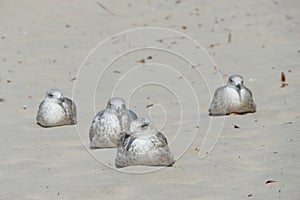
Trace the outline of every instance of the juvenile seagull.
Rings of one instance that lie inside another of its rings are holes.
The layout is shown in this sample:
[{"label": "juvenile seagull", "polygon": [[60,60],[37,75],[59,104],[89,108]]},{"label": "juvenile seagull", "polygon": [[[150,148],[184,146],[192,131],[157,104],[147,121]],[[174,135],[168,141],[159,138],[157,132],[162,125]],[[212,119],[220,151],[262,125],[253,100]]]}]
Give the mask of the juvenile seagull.
[{"label": "juvenile seagull", "polygon": [[96,115],[93,119],[92,124],[89,131],[90,145],[90,149],[101,148],[105,148],[116,147],[120,141],[121,137],[124,132],[128,131],[131,121],[137,119],[137,115],[133,111],[126,109],[125,102],[122,98],[115,97],[108,100],[106,109],[99,112]]},{"label": "juvenile seagull", "polygon": [[212,115],[224,115],[234,113],[242,114],[247,113],[251,113],[256,112],[256,106],[253,100],[251,91],[243,85],[243,77],[239,75],[231,75],[228,80],[227,85],[219,88],[215,91],[213,100],[212,101],[209,110],[209,114]]},{"label": "juvenile seagull", "polygon": [[72,125],[77,123],[76,112],[76,107],[75,103],[71,100],[63,96],[63,95],[59,90],[55,89],[49,89],[46,94],[45,99],[40,103],[36,118],[37,123],[41,126],[46,127],[50,127],[66,125]]},{"label": "juvenile seagull", "polygon": [[167,140],[163,134],[157,131],[153,123],[149,118],[140,118],[131,122],[130,127],[128,133],[124,134],[118,147],[117,154],[115,161],[115,164],[117,168],[135,165],[160,166],[172,166],[175,162],[168,146]]}]

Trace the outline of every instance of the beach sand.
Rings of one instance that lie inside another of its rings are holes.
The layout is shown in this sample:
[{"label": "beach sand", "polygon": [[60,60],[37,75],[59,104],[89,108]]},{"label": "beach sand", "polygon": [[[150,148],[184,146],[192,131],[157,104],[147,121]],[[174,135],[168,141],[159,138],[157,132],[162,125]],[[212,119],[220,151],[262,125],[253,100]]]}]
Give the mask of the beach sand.
[{"label": "beach sand", "polygon": [[[89,1],[84,3],[78,0],[66,1],[15,1],[1,0],[0,5],[0,108],[1,112],[0,151],[0,199],[201,199],[205,200],[260,199],[299,199],[300,171],[300,126],[299,92],[300,84],[300,16],[299,12],[300,2],[295,0],[281,1],[186,1]],[[124,97],[130,107],[141,117],[151,115],[157,126],[166,136],[177,160],[173,167],[132,167],[116,170],[114,164],[116,149],[88,150],[88,130],[95,113],[105,107],[107,99],[112,95]],[[257,108],[257,113],[220,117],[210,117],[207,112],[214,90],[225,83],[229,75],[238,73],[243,76],[245,85],[252,90]],[[42,129],[35,120],[38,107],[48,88],[59,88],[67,98],[74,98],[78,111],[78,125]],[[125,51],[155,45],[152,49],[144,48],[130,52]],[[198,42],[202,47],[188,40],[188,36]],[[144,27],[160,27],[164,29],[153,28],[130,30]],[[111,36],[131,29],[112,38]],[[286,80],[282,81],[282,71]]]}]

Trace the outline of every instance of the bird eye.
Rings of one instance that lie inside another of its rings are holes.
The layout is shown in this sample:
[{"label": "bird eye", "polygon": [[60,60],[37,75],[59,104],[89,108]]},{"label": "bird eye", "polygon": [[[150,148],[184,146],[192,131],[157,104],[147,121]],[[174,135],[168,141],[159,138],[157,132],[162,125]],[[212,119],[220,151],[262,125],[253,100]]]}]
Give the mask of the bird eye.
[{"label": "bird eye", "polygon": [[48,94],[48,97],[52,98],[53,96],[53,94]]},{"label": "bird eye", "polygon": [[144,124],[140,127],[144,128],[147,127],[148,124]]}]

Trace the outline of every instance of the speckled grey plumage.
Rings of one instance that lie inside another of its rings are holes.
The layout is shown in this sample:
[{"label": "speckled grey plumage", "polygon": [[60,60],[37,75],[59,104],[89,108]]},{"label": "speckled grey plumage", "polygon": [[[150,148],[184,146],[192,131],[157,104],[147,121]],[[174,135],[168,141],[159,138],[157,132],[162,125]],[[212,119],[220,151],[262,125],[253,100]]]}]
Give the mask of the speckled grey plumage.
[{"label": "speckled grey plumage", "polygon": [[76,107],[75,103],[71,100],[63,96],[63,95],[60,90],[54,89],[49,89],[46,94],[45,99],[40,103],[39,108],[37,113],[36,120],[38,124],[44,127],[52,127],[66,125],[72,125],[77,123],[76,111]]},{"label": "speckled grey plumage", "polygon": [[215,91],[213,100],[212,101],[209,110],[209,114],[212,115],[224,115],[234,113],[242,114],[247,113],[251,113],[256,112],[256,106],[253,100],[252,94],[251,90],[244,86],[243,84],[243,80],[242,76],[238,75],[231,75],[228,80],[227,85],[219,88]]},{"label": "speckled grey plumage", "polygon": [[126,132],[129,128],[131,121],[137,118],[137,115],[133,111],[126,109],[125,102],[122,98],[115,97],[108,100],[106,109],[101,111],[97,113],[93,119],[92,124],[89,131],[90,145],[90,149],[101,148],[106,148],[117,147],[123,132]]},{"label": "speckled grey plumage", "polygon": [[165,136],[156,129],[152,121],[148,118],[140,118],[131,122],[130,128],[128,132],[124,134],[118,147],[117,154],[115,161],[115,164],[117,168],[136,165],[155,166],[172,166],[175,162],[172,154],[168,146],[167,140]]}]

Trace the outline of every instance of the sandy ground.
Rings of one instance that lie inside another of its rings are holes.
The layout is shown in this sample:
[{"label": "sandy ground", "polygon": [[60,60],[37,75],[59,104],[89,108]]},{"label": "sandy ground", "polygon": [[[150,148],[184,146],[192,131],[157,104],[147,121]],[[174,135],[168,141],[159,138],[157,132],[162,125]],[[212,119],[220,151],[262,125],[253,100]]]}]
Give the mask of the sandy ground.
[{"label": "sandy ground", "polygon": [[[146,1],[87,1],[21,1],[1,0],[0,5],[0,101],[1,116],[0,153],[0,199],[208,199],[299,199],[300,171],[299,128],[300,118],[299,100],[300,74],[300,43],[299,14],[300,2],[295,0],[245,1]],[[141,116],[147,116],[150,109],[145,106],[152,104],[151,113],[158,127],[167,136],[177,161],[173,168],[132,167],[118,171],[114,169],[115,149],[90,151],[86,149],[89,125],[96,111],[104,107],[108,98],[112,94],[124,97],[131,108]],[[244,76],[246,86],[252,89],[257,107],[257,113],[238,116],[229,116],[211,119],[207,112],[213,90],[222,84],[220,77],[225,81],[234,72]],[[35,115],[47,89],[53,87],[61,89],[66,97],[73,97],[78,107],[79,125],[44,129],[35,124]],[[99,47],[90,57],[86,57],[94,47],[114,34],[134,28],[161,27],[179,31],[193,38],[205,48],[215,63],[211,61],[205,51],[173,32],[174,38],[167,30],[145,32],[142,36],[138,31],[131,35],[126,34]],[[153,45],[182,54],[192,61],[193,67],[180,57],[163,51],[149,49],[128,53],[114,62],[105,70],[110,61],[129,48]],[[204,159],[200,159],[199,153],[204,155],[218,137],[220,128],[221,135],[215,146]],[[281,72],[285,74],[287,86],[282,87]],[[163,64],[172,68],[149,64],[152,62]],[[207,140],[203,140],[208,132]],[[148,86],[142,85],[151,82]]]}]

